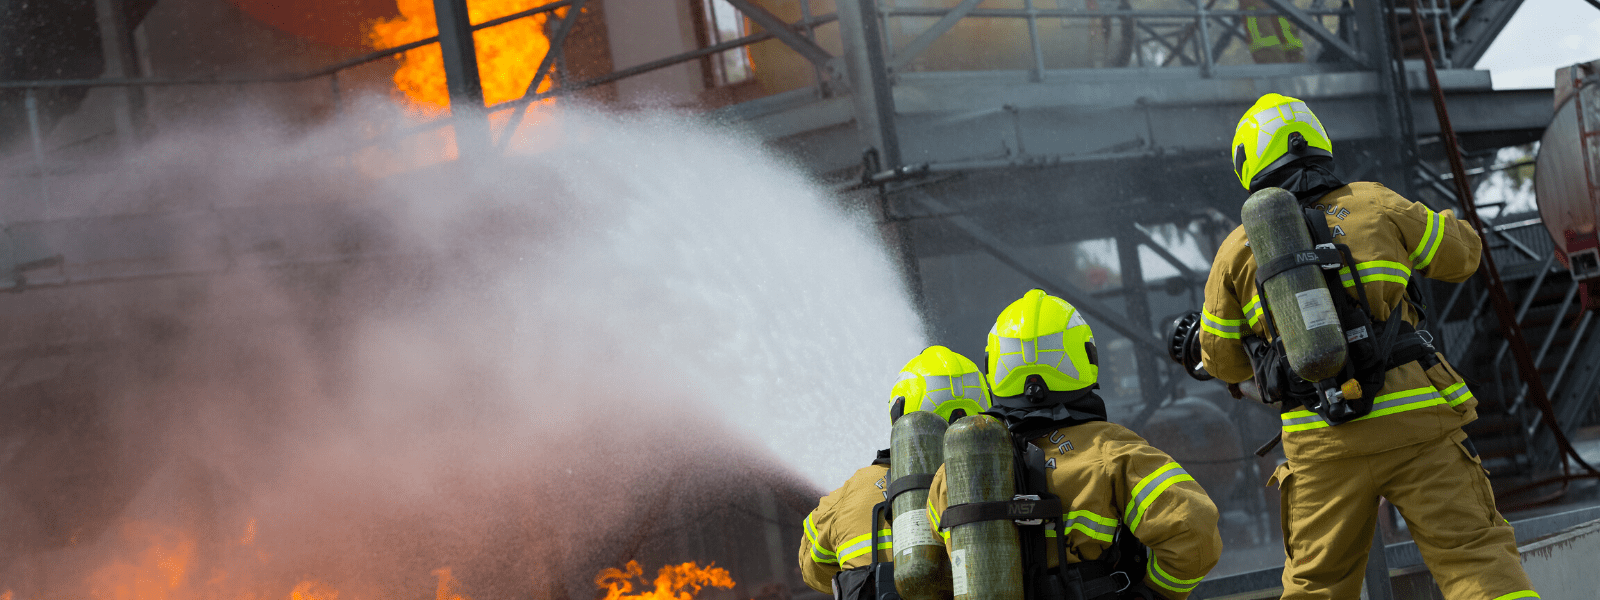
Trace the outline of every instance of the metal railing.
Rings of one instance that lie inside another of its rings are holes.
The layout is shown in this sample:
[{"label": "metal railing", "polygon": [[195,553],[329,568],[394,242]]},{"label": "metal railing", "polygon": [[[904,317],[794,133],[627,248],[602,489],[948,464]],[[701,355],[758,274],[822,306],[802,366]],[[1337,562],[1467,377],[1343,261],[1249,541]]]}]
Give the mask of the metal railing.
[{"label": "metal railing", "polygon": [[[978,8],[979,0],[965,0],[950,8],[884,6],[878,11],[886,25],[896,20],[939,19],[896,49],[891,38],[889,68],[901,73],[926,52],[938,39],[965,22],[976,20],[1019,20],[1025,23],[1027,34],[1027,60],[1033,81],[1042,80],[1046,71],[1045,38],[1040,29],[1040,21],[1120,20],[1134,37],[1128,42],[1129,55],[1116,57],[1117,66],[1196,66],[1205,77],[1210,75],[1220,56],[1241,42],[1248,48],[1252,38],[1245,19],[1282,16],[1298,28],[1296,35],[1316,40],[1324,49],[1363,69],[1368,61],[1355,47],[1354,28],[1337,26],[1338,20],[1356,15],[1352,7],[1326,7],[1327,0],[1315,0],[1303,8],[1288,0],[1263,0],[1269,9],[1218,8],[1219,0],[1188,0],[1185,8],[1131,8],[1127,2],[1115,9],[1080,9],[1042,8],[1036,5],[1047,0],[1023,0],[1023,8]],[[1435,4],[1423,13],[1437,25],[1456,19],[1447,2],[1431,0]],[[1335,18],[1335,27],[1330,29],[1327,18]]]}]

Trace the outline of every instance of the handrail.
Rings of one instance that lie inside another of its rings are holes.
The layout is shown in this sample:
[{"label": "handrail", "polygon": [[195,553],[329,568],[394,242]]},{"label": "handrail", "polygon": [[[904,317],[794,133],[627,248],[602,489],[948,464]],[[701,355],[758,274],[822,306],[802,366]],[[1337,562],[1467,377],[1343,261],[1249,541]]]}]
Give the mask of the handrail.
[{"label": "handrail", "polygon": [[[631,67],[605,75],[554,88],[541,93],[489,106],[486,110],[493,112],[510,108],[518,108],[544,99],[568,94],[640,74],[672,66],[721,52],[775,38],[771,32],[761,32],[696,50],[667,57]],[[838,20],[837,13],[829,13],[814,18],[802,24],[814,27]]]}]

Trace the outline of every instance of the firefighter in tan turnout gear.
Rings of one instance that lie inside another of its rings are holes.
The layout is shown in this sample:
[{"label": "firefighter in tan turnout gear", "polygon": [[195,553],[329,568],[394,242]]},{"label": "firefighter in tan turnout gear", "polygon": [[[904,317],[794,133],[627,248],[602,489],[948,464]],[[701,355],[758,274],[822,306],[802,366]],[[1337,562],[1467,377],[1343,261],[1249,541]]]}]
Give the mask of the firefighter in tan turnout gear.
[{"label": "firefighter in tan turnout gear", "polygon": [[[1088,599],[1137,597],[1129,593],[1148,591],[1171,600],[1183,600],[1219,560],[1221,550],[1217,508],[1203,489],[1177,462],[1125,427],[1107,421],[1103,400],[1097,396],[1098,362],[1091,329],[1067,301],[1034,289],[1003,310],[988,338],[986,364],[994,406],[989,413],[1005,422],[1009,430],[1043,451],[1049,492],[1061,497],[1068,568],[1077,570],[1092,590],[1096,580],[1110,578],[1114,583],[1109,593],[1090,594]],[[1111,575],[1101,560],[1122,530],[1148,548],[1148,556],[1134,557],[1146,564],[1142,573]],[[944,467],[936,474],[929,493],[929,518],[950,545],[950,531],[940,527],[940,517],[948,508],[948,486]],[[1046,530],[1048,569],[1060,569],[1056,530]]]},{"label": "firefighter in tan turnout gear", "polygon": [[[1306,407],[1318,406],[1317,394],[1285,393],[1282,409],[1282,438],[1287,460],[1271,477],[1280,489],[1286,558],[1282,580],[1285,599],[1358,598],[1381,496],[1399,509],[1443,594],[1449,600],[1507,600],[1539,597],[1521,568],[1512,527],[1496,510],[1487,477],[1461,426],[1475,419],[1476,401],[1461,377],[1416,327],[1420,311],[1406,296],[1408,281],[1419,276],[1460,283],[1476,271],[1481,249],[1479,236],[1448,210],[1435,212],[1372,182],[1343,183],[1331,173],[1331,145],[1323,127],[1302,101],[1267,93],[1240,120],[1231,152],[1239,180],[1251,193],[1272,186],[1292,192],[1302,207],[1321,212],[1333,244],[1347,245],[1354,268],[1347,261],[1337,274],[1351,300],[1364,296],[1373,340],[1392,340],[1391,352],[1363,364],[1382,386],[1364,393],[1372,403],[1367,414],[1336,423]],[[1256,279],[1257,266],[1242,225],[1221,244],[1207,282],[1199,336],[1202,362],[1207,372],[1237,387],[1260,371],[1266,379],[1282,361],[1258,353],[1255,366],[1245,347],[1252,337],[1271,342]],[[1367,338],[1346,328],[1354,362],[1356,343]],[[1308,223],[1315,223],[1316,212],[1307,211]]]},{"label": "firefighter in tan turnout gear", "polygon": [[[872,465],[860,469],[838,489],[825,496],[803,522],[803,534],[798,558],[803,579],[811,588],[824,593],[832,593],[836,576],[849,588],[852,574],[863,578],[874,556],[870,549],[873,526],[878,528],[878,561],[891,561],[892,533],[882,518],[871,524],[873,507],[887,499],[890,451],[880,450]],[[892,388],[890,402],[891,424],[909,411],[929,411],[949,421],[989,410],[990,399],[978,367],[970,360],[942,346],[932,346],[910,361],[902,370],[899,382]],[[949,387],[932,389],[924,382],[941,379],[948,382]]]}]

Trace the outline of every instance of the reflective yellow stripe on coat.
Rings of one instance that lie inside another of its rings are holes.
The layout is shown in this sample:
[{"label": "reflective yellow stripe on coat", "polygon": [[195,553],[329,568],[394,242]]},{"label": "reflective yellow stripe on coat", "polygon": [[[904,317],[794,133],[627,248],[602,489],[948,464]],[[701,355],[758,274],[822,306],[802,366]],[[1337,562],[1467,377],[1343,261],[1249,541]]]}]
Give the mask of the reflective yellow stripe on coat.
[{"label": "reflective yellow stripe on coat", "polygon": [[1141,479],[1132,490],[1132,497],[1127,505],[1124,520],[1128,525],[1130,532],[1137,533],[1138,527],[1150,505],[1170,486],[1181,481],[1195,481],[1177,462],[1170,462]]},{"label": "reflective yellow stripe on coat", "polygon": [[841,563],[836,553],[825,548],[820,545],[813,521],[809,514],[803,523],[804,527],[804,532],[811,546],[811,555],[813,560],[818,563],[836,565]]},{"label": "reflective yellow stripe on coat", "polygon": [[[1381,395],[1376,398],[1370,413],[1352,421],[1359,421],[1448,403],[1435,387],[1429,386]],[[1283,432],[1300,431],[1328,427],[1329,423],[1319,415],[1309,410],[1301,409],[1281,414]],[[1448,388],[1459,394],[1460,402],[1470,397],[1470,392],[1461,393],[1466,390],[1465,386]]]},{"label": "reflective yellow stripe on coat", "polygon": [[1176,593],[1186,593],[1192,591],[1204,578],[1203,576],[1190,579],[1183,579],[1177,578],[1165,572],[1160,566],[1155,553],[1147,549],[1149,557],[1147,571],[1149,578],[1159,586]]},{"label": "reflective yellow stripe on coat", "polygon": [[[838,551],[839,563],[842,564],[852,559],[868,553],[871,549],[871,533],[849,539]],[[878,531],[877,550],[892,550],[892,534],[890,529],[883,529]]]},{"label": "reflective yellow stripe on coat", "polygon": [[1239,339],[1244,330],[1243,319],[1223,319],[1202,310],[1202,329],[1222,338]]}]

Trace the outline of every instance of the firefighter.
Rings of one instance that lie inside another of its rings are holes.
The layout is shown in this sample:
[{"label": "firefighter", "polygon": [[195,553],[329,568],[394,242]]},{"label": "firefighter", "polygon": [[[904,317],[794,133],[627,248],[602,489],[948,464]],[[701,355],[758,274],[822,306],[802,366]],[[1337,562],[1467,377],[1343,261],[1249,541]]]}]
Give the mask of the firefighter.
[{"label": "firefighter", "polygon": [[[1399,509],[1445,598],[1495,600],[1538,598],[1521,567],[1512,527],[1496,510],[1487,476],[1462,426],[1476,418],[1476,401],[1460,375],[1415,327],[1421,310],[1407,298],[1407,285],[1416,276],[1460,283],[1476,271],[1482,246],[1477,233],[1448,210],[1436,212],[1372,182],[1343,183],[1332,172],[1332,146],[1323,126],[1301,100],[1267,93],[1239,121],[1231,153],[1238,180],[1251,193],[1270,186],[1286,189],[1304,206],[1324,213],[1333,243],[1347,245],[1355,264],[1338,271],[1346,292],[1356,299],[1362,289],[1376,340],[1393,327],[1393,339],[1424,350],[1366,363],[1385,370],[1367,415],[1334,425],[1292,395],[1282,406],[1282,440],[1287,459],[1269,479],[1279,487],[1286,557],[1283,578],[1284,599],[1357,598],[1382,497]],[[1206,286],[1200,337],[1204,369],[1228,383],[1238,398],[1237,384],[1253,377],[1255,371],[1244,344],[1252,336],[1271,341],[1257,293],[1255,262],[1242,225],[1220,245]]]},{"label": "firefighter", "polygon": [[[872,532],[869,523],[873,507],[887,499],[890,450],[879,451],[872,464],[859,470],[840,487],[821,499],[818,506],[803,522],[803,534],[798,556],[803,580],[818,592],[832,593],[835,577],[839,578],[842,590],[859,587],[855,580],[866,576],[865,570],[873,561],[874,555],[869,550]],[[990,409],[990,398],[978,366],[969,359],[942,346],[931,346],[907,363],[891,391],[889,409],[891,425],[908,411],[926,410],[950,421],[971,414],[978,414]],[[873,526],[879,527],[878,558],[883,562],[891,561],[892,535],[887,524],[880,519]],[[930,388],[923,382],[946,376],[950,387]]]},{"label": "firefighter", "polygon": [[[1292,24],[1286,17],[1279,15],[1245,17],[1245,27],[1249,34],[1249,49],[1255,64],[1285,63],[1305,63],[1304,44],[1296,35]],[[1266,11],[1271,9],[1263,0],[1240,0],[1240,9],[1251,11]]]},{"label": "firefighter", "polygon": [[[1111,579],[1113,594],[1063,600],[1092,600],[1108,597],[1131,597],[1153,591],[1160,598],[1183,600],[1218,561],[1221,551],[1217,508],[1203,489],[1178,463],[1127,428],[1107,421],[1104,401],[1092,391],[1098,386],[1098,358],[1089,325],[1070,303],[1035,288],[1004,309],[988,336],[986,368],[994,405],[989,414],[1002,419],[1013,434],[1042,450],[1049,492],[1061,498],[1068,568],[1079,570],[1086,589],[1103,586],[1100,580]],[[1111,575],[1102,563],[1120,532],[1124,537],[1130,534],[1150,550],[1143,572]],[[929,493],[929,517],[950,546],[950,530],[940,527],[940,516],[948,507],[946,472],[942,467],[936,474]],[[1046,531],[1048,570],[1059,571],[1056,530]]]}]

